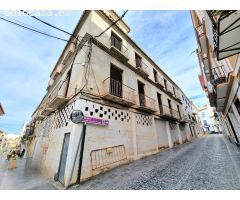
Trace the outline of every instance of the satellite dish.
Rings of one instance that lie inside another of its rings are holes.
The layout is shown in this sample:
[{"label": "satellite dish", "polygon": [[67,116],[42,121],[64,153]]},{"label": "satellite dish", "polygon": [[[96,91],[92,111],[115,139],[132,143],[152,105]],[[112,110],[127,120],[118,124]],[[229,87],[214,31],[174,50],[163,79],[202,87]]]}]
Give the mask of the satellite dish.
[{"label": "satellite dish", "polygon": [[70,117],[71,121],[76,124],[78,124],[82,122],[84,118],[84,115],[82,111],[80,110],[75,110],[71,113]]}]

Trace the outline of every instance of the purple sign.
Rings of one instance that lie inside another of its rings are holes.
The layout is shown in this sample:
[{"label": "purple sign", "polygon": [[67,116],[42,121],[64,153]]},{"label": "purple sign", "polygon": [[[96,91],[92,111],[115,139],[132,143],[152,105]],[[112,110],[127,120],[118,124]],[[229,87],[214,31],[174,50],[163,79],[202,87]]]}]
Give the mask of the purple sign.
[{"label": "purple sign", "polygon": [[91,117],[84,117],[83,122],[89,123],[89,124],[104,125],[108,125],[109,124],[109,120],[100,119]]}]

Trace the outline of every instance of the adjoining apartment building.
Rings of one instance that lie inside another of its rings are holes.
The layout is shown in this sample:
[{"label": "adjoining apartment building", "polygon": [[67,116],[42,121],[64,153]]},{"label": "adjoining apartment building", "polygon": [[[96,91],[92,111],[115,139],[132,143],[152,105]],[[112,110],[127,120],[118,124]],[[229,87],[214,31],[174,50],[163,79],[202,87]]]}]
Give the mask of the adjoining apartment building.
[{"label": "adjoining apartment building", "polygon": [[201,121],[202,127],[201,125],[202,131],[207,134],[208,133],[221,133],[221,128],[218,120],[218,116],[216,112],[215,113],[215,108],[208,105],[198,106],[197,109],[198,115]]},{"label": "adjoining apartment building", "polygon": [[[198,129],[193,127],[198,123],[194,120],[192,111],[188,113],[183,109],[182,97],[185,96],[185,102],[190,102],[184,93],[129,36],[130,28],[123,20],[119,20],[115,25],[111,26],[120,17],[113,11],[97,11],[84,11],[73,33],[56,64],[51,74],[46,94],[32,116],[32,120],[26,129],[30,130],[25,134],[31,146],[27,152],[32,156],[32,165],[42,170],[47,176],[59,181],[66,187],[75,183],[79,177],[83,180],[122,164],[150,155],[157,153],[163,148],[167,148],[190,141],[198,135]],[[73,118],[81,118],[81,111],[84,115],[83,122],[77,123]]]},{"label": "adjoining apartment building", "polygon": [[239,70],[240,66],[240,59],[239,55],[240,49],[240,11],[229,11],[231,10],[224,11],[210,10],[208,11],[191,11],[192,20],[196,35],[198,45],[198,49],[196,50],[199,61],[201,72],[199,76],[200,82],[209,99],[210,106],[216,108],[216,114],[220,122],[221,128],[224,134],[229,137],[229,139],[239,145],[240,137],[240,92],[239,88],[240,76]]}]

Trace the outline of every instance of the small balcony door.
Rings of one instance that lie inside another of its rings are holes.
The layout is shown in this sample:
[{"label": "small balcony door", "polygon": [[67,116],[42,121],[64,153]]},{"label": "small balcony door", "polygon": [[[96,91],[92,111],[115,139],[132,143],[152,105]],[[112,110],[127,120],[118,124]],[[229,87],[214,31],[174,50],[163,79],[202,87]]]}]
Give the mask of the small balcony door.
[{"label": "small balcony door", "polygon": [[142,59],[136,52],[135,54],[135,58],[136,66],[137,68],[141,68],[142,66]]},{"label": "small balcony door", "polygon": [[120,38],[115,34],[112,32],[111,39],[111,45],[118,49],[120,52],[122,49],[122,42],[121,38]]},{"label": "small balcony door", "polygon": [[180,109],[178,104],[177,106],[178,113],[179,115],[180,120],[181,118],[181,114]]},{"label": "small balcony door", "polygon": [[110,94],[120,97],[122,97],[122,70],[118,68],[113,65],[111,65],[110,72],[110,81],[109,88],[110,86],[109,90]]},{"label": "small balcony door", "polygon": [[161,97],[161,94],[157,93],[157,96],[159,108],[160,114],[164,113],[163,112],[162,103]]},{"label": "small balcony door", "polygon": [[168,99],[168,102],[169,112],[172,116],[173,112],[172,114],[172,109],[171,100]]},{"label": "small balcony door", "polygon": [[166,91],[167,89],[167,81],[168,80],[164,79],[164,85]]},{"label": "small balcony door", "polygon": [[157,84],[158,81],[157,72],[154,68],[153,70],[154,76],[154,80]]},{"label": "small balcony door", "polygon": [[139,100],[140,106],[145,106],[146,103],[145,96],[144,88],[144,84],[139,81],[138,82],[138,86]]}]

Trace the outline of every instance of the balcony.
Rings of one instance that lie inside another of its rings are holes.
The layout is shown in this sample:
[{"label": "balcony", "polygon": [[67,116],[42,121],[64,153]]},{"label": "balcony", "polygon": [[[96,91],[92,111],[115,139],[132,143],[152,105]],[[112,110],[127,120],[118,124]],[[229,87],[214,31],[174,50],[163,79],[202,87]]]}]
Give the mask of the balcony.
[{"label": "balcony", "polygon": [[157,85],[161,87],[162,88],[164,88],[164,82],[163,78],[161,78],[158,74],[155,81],[157,84]]},{"label": "balcony", "polygon": [[145,112],[152,113],[156,112],[157,111],[156,109],[156,105],[155,107],[156,102],[155,100],[145,95],[141,94],[139,94],[139,104],[138,109]]},{"label": "balcony", "polygon": [[128,55],[128,51],[127,47],[125,47],[122,43],[122,41],[117,38],[113,36],[111,36],[109,40],[109,44],[111,53],[118,58],[124,62],[127,62],[129,60]]},{"label": "balcony", "polygon": [[68,47],[62,62],[65,66],[73,54],[75,50],[75,44],[74,43],[70,43],[69,47]]},{"label": "balcony", "polygon": [[137,71],[140,75],[144,77],[148,77],[149,75],[147,71],[148,66],[141,60],[143,59],[136,59],[135,62]]},{"label": "balcony", "polygon": [[[57,66],[53,73],[49,82],[50,87],[52,83],[53,85],[53,80],[55,80],[61,72],[65,66],[64,64],[61,64],[57,65]],[[48,88],[49,90],[49,87]]]},{"label": "balcony", "polygon": [[213,68],[212,69],[212,83],[213,85],[217,85],[223,83],[225,83],[227,80],[227,75],[226,73],[223,65]]},{"label": "balcony", "polygon": [[212,24],[212,28],[214,45],[214,49],[216,53],[218,61],[219,60],[229,57],[236,54],[240,53],[240,37],[239,39],[240,31],[240,11],[238,10],[209,10],[207,12],[211,20]]},{"label": "balcony", "polygon": [[104,92],[103,90],[102,98],[124,105],[129,106],[136,104],[136,97],[135,90],[128,86],[116,80],[109,77],[103,81],[103,86]]},{"label": "balcony", "polygon": [[202,25],[200,25],[195,28],[197,36],[197,38],[199,45],[200,45],[202,54],[207,54],[207,40],[206,35],[204,31],[204,26]]},{"label": "balcony", "polygon": [[36,119],[41,120],[45,118],[46,116],[41,114],[42,110],[40,110],[36,117]]},{"label": "balcony", "polygon": [[181,96],[179,92],[177,91],[175,91],[175,95],[174,95],[177,100],[181,100]]},{"label": "balcony", "polygon": [[180,122],[181,123],[187,123],[189,120],[187,116],[188,115],[182,114],[181,113]]},{"label": "balcony", "polygon": [[68,98],[66,97],[67,87],[68,86],[67,81],[60,81],[54,88],[50,94],[48,98],[48,107],[54,110],[58,109],[60,107],[68,101]]},{"label": "balcony", "polygon": [[40,114],[44,116],[48,116],[49,115],[53,112],[54,112],[54,109],[49,107],[46,105],[42,110]]},{"label": "balcony", "polygon": [[166,92],[170,94],[171,95],[175,94],[174,93],[173,88],[168,82],[167,85]]},{"label": "balcony", "polygon": [[173,109],[168,107],[168,106],[163,105],[159,105],[160,111],[160,116],[164,118],[174,120],[178,120],[180,119],[179,112]]}]

